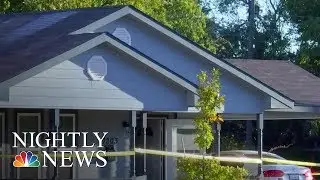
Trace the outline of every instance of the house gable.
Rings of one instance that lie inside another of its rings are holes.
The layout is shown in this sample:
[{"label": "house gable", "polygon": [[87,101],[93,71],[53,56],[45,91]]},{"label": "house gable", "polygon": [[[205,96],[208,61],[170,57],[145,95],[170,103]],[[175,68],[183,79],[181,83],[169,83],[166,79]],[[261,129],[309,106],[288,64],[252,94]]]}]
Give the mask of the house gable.
[{"label": "house gable", "polygon": [[[188,90],[165,78],[160,74],[143,64],[107,43],[104,43],[81,54],[52,67],[21,82],[20,82],[9,88],[9,102],[0,101],[0,106],[4,106],[8,107],[12,106],[17,107],[49,108],[94,109],[140,110],[177,111],[186,111],[188,107],[187,100]],[[86,72],[87,61],[93,56],[100,56],[104,58],[108,65],[107,74],[103,81],[92,81]]]},{"label": "house gable", "polygon": [[[124,28],[131,34],[131,46],[145,54],[174,72],[182,76],[193,83],[198,84],[197,75],[201,70],[209,72],[212,68],[217,66],[195,52],[189,50],[178,43],[174,40],[169,38],[165,35],[161,34],[153,28],[147,26],[132,16],[125,16],[97,30],[96,32],[108,32],[112,33],[117,27]],[[271,108],[271,104],[267,104],[263,101],[268,101],[271,97],[260,90],[222,69],[221,74],[222,94],[226,96],[224,111],[226,113],[251,113],[260,112],[266,109]]]},{"label": "house gable", "polygon": [[[207,61],[212,65],[210,66],[216,66],[229,73],[237,77],[242,81],[248,83],[256,88],[281,102],[291,109],[294,105],[294,102],[289,98],[270,87],[241,70],[229,63],[222,60],[216,58],[209,52],[195,44],[180,36],[172,31],[136,9],[131,7],[125,7],[120,10],[110,15],[80,29],[70,34],[79,34],[83,33],[104,31],[108,24],[111,24],[116,21],[124,17],[129,16],[133,17],[137,20],[143,23],[145,27],[150,27],[160,35],[165,35],[166,38],[175,41],[175,43],[182,47],[186,48],[186,50],[196,54]],[[142,41],[141,43],[143,43],[151,48],[158,46],[154,45],[154,46]],[[147,48],[140,48],[145,50],[141,52],[148,54],[144,51],[150,50]],[[134,38],[132,34],[132,45],[134,40]],[[161,49],[157,49],[158,52],[155,54],[158,54]],[[136,48],[140,50],[137,46]],[[126,28],[129,32],[128,28]],[[154,58],[153,56],[150,57]],[[178,65],[181,66],[181,64]]]}]

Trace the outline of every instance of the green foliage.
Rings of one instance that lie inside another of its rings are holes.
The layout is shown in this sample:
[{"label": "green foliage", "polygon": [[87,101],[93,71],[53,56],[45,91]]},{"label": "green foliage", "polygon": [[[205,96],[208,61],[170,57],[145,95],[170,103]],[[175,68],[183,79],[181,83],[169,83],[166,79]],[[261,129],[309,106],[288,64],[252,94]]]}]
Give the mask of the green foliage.
[{"label": "green foliage", "polygon": [[299,39],[300,43],[300,48],[298,52],[298,58],[296,62],[301,66],[311,72],[317,76],[320,76],[320,33],[319,35],[320,29],[320,16],[319,11],[320,5],[320,1],[316,0],[281,0],[285,5],[287,11],[289,12],[290,18],[297,28],[298,32],[300,35]]},{"label": "green foliage", "polygon": [[[287,14],[282,3],[277,0],[268,0],[264,6],[259,5],[258,1],[256,1],[255,8],[255,24],[253,44],[255,45],[253,52],[253,58],[258,59],[279,59],[290,60],[295,57],[290,48],[291,43],[290,39],[291,32],[285,33],[290,26],[288,24]],[[230,17],[228,21],[222,21],[221,23],[215,24],[215,19],[213,22],[214,31],[215,36],[220,37],[225,40],[219,44],[223,44],[224,48],[220,48],[218,51],[219,56],[229,58],[246,58],[248,53],[248,42],[249,32],[248,19],[240,19],[244,15],[239,14],[239,9],[248,9],[249,1],[243,0],[217,0],[216,6],[220,14]]]},{"label": "green foliage", "polygon": [[198,75],[199,87],[198,91],[199,99],[197,103],[197,108],[201,111],[197,115],[193,122],[195,127],[196,132],[195,138],[195,142],[200,149],[208,149],[213,141],[212,126],[212,122],[216,122],[220,123],[222,120],[221,116],[217,114],[217,110],[221,108],[224,101],[224,96],[220,96],[219,92],[221,88],[220,81],[220,74],[218,69],[213,69],[209,78],[207,73],[203,71]]},{"label": "green foliage", "polygon": [[236,180],[244,180],[247,175],[247,173],[245,169],[239,167],[221,166],[218,161],[206,159],[202,159],[182,158],[178,158],[177,162],[178,168],[178,179],[181,180]]},{"label": "green foliage", "polygon": [[10,6],[10,2],[8,0],[4,0],[0,2],[0,12],[2,12],[7,11],[7,10]]},{"label": "green foliage", "polygon": [[232,135],[222,136],[221,139],[221,149],[222,151],[231,150],[235,150],[244,149],[245,147],[245,143],[244,145],[243,141],[239,141],[235,136],[234,133],[235,135],[234,131]]},{"label": "green foliage", "polygon": [[319,136],[320,134],[320,121],[319,119],[317,120],[312,120],[310,123],[310,130],[309,134],[312,136]]},{"label": "green foliage", "polygon": [[[195,144],[201,149],[205,150],[209,148],[213,140],[212,127],[212,123],[216,122],[220,124],[223,120],[221,116],[216,111],[221,108],[224,101],[224,97],[219,94],[221,88],[220,81],[220,74],[218,69],[213,69],[210,76],[207,75],[207,73],[202,71],[198,76],[199,86],[198,92],[199,98],[197,105],[197,107],[200,111],[194,120],[195,132]],[[204,159],[182,158],[178,158],[177,160],[178,174],[179,172],[178,179],[181,180],[228,180],[232,179],[236,180],[240,180],[244,179],[247,174],[246,170],[242,168],[238,167],[221,166],[218,161],[214,160]]]}]

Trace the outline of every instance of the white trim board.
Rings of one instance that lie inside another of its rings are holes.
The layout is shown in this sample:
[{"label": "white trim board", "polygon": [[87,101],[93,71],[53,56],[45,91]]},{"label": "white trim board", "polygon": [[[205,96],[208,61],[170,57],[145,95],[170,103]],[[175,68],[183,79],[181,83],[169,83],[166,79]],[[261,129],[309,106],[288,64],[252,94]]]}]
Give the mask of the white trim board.
[{"label": "white trim board", "polygon": [[6,144],[4,143],[5,141],[5,113],[1,112],[0,113],[0,118],[1,116],[0,121],[2,122],[0,122],[2,126],[1,125],[2,129],[0,129],[1,132],[0,132],[2,136],[1,143],[1,149],[0,147],[1,152],[0,155],[2,155],[1,160],[2,171],[2,175],[1,178],[4,179],[5,179],[6,174],[8,167],[9,166],[5,166],[5,156],[4,156],[6,153]]},{"label": "white trim board", "polygon": [[[72,119],[72,132],[77,132],[76,127],[76,114],[72,113],[60,113],[60,118],[63,117],[71,117]],[[77,170],[76,165],[77,161],[73,161],[74,164],[72,168],[71,167],[72,173],[72,179],[77,179]],[[59,147],[58,150],[59,151],[74,151],[78,149],[78,148],[67,147],[63,148]],[[61,118],[60,121],[61,123]]]},{"label": "white trim board", "polygon": [[284,96],[280,93],[267,86],[253,77],[249,76],[244,72],[223,61],[216,58],[209,53],[174,33],[145,15],[130,7],[127,6],[113,13],[90,24],[69,34],[78,34],[94,32],[98,29],[108,24],[129,14],[133,16],[157,30],[162,33],[179,43],[190,50],[191,50],[215,64],[219,67],[225,70],[243,80],[257,88],[265,93],[278,100],[290,108],[294,108],[294,101]]}]

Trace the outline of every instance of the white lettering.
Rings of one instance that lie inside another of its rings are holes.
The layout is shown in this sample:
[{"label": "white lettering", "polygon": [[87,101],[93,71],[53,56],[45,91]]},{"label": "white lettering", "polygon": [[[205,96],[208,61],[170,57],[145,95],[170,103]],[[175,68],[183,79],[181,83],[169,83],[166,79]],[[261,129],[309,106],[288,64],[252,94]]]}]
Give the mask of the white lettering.
[{"label": "white lettering", "polygon": [[[62,163],[60,167],[72,167],[73,163],[73,161],[71,164],[67,165],[65,164],[65,160],[67,160],[71,162],[72,160],[72,151],[61,151],[62,156],[61,161],[62,159]],[[65,157],[65,153],[69,153],[71,154],[67,157]]]},{"label": "white lettering", "polygon": [[99,132],[93,132],[93,133],[96,137],[99,142],[99,146],[97,147],[102,148],[103,146],[103,140],[108,133],[109,132],[103,132],[103,135],[101,139],[99,136]]},{"label": "white lettering", "polygon": [[76,135],[80,136],[80,132],[69,132],[67,133],[68,137],[70,135],[72,135],[72,146],[70,147],[75,148],[77,147],[76,144]]},{"label": "white lettering", "polygon": [[90,146],[87,145],[87,133],[89,132],[84,132],[82,133],[83,135],[83,148],[92,147],[94,147],[95,144],[94,143]]},{"label": "white lettering", "polygon": [[34,136],[35,132],[29,132],[30,136],[30,146],[28,146],[33,148],[34,146],[35,148],[34,143]]},{"label": "white lettering", "polygon": [[13,148],[17,148],[18,147],[17,144],[17,139],[21,144],[22,146],[26,148],[26,142],[27,144],[26,138],[27,132],[23,132],[23,136],[24,134],[23,139],[23,141],[21,137],[20,139],[20,137],[16,132],[12,132],[14,136],[14,143]]},{"label": "white lettering", "polygon": [[43,133],[44,134],[48,137],[49,137],[49,133],[47,132],[39,132],[41,133],[37,134],[36,139],[36,143],[38,147],[43,148],[48,148],[50,145],[50,139],[46,138],[45,141],[46,143],[43,147],[40,142],[40,137]]},{"label": "white lettering", "polygon": [[[56,132],[52,132],[53,137],[52,142],[53,140],[53,144],[52,147],[58,147],[57,141],[58,142],[59,141],[61,141],[61,146],[58,146],[61,147],[66,147],[64,143],[64,138],[65,132],[60,132],[59,134]],[[61,139],[58,138],[58,135],[61,134]]]},{"label": "white lettering", "polygon": [[[96,163],[96,167],[105,167],[107,165],[107,161],[104,157],[106,156],[106,151],[98,151],[96,154],[97,159],[101,160],[103,163],[103,165],[99,165],[97,161]],[[100,156],[99,153],[103,153],[103,157]]]},{"label": "white lettering", "polygon": [[83,156],[82,158],[80,157],[79,152],[80,151],[74,151],[74,153],[75,153],[80,167],[82,167],[85,159],[87,166],[88,167],[89,167],[91,163],[92,158],[95,151],[91,151],[91,155],[89,160],[87,154],[87,151],[81,151],[81,152]]},{"label": "white lettering", "polygon": [[45,151],[42,151],[43,155],[43,166],[41,167],[48,167],[46,164],[46,159],[48,159],[55,168],[56,166],[56,161],[57,163],[56,156],[57,151],[53,151],[54,155],[54,159],[51,158],[49,154]]}]

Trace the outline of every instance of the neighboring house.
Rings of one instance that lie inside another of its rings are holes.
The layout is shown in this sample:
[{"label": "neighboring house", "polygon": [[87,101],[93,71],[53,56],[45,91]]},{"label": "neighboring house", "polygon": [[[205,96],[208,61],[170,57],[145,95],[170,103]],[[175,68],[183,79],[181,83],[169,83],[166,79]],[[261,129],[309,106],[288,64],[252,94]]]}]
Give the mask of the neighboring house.
[{"label": "neighboring house", "polygon": [[[197,75],[201,70],[208,71],[215,67],[221,70],[222,95],[225,95],[225,105],[220,111],[226,120],[256,120],[258,116],[262,120],[303,119],[320,118],[320,79],[287,61],[231,60],[217,59],[209,52],[171,30],[131,6],[112,7],[1,15],[0,20],[0,102],[1,154],[15,154],[22,150],[40,151],[36,149],[20,149],[12,148],[12,131],[55,131],[56,116],[60,115],[60,131],[109,131],[108,138],[116,141],[115,150],[125,151],[133,148],[133,134],[128,131],[125,125],[137,121],[136,147],[144,147],[144,138],[146,138],[146,148],[173,151],[180,151],[184,148],[189,151],[197,150],[190,139],[193,127],[191,120],[196,113],[195,106],[197,99]],[[87,178],[96,179],[112,176],[119,178],[132,178],[135,168],[137,177],[146,174],[151,180],[172,180],[176,172],[174,159],[157,156],[147,156],[146,165],[140,155],[136,160],[136,167],[132,158],[119,157],[107,168],[59,168],[59,177],[63,179]],[[53,178],[54,168],[37,168],[17,169],[12,167],[12,160],[1,156],[1,178]],[[147,123],[147,136],[143,132],[143,121]],[[107,172],[109,167],[114,169],[110,176]],[[184,136],[186,145],[181,145],[181,140]]]}]

